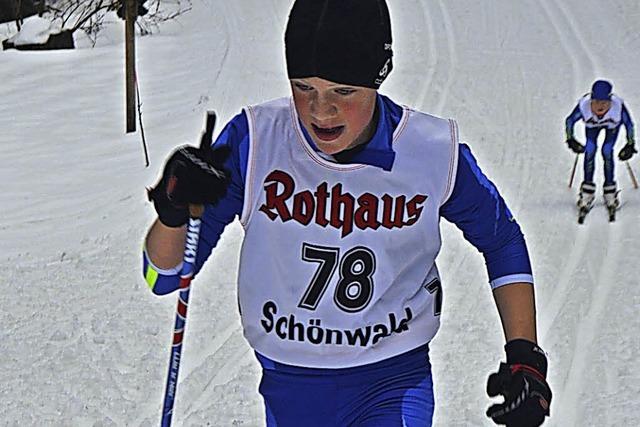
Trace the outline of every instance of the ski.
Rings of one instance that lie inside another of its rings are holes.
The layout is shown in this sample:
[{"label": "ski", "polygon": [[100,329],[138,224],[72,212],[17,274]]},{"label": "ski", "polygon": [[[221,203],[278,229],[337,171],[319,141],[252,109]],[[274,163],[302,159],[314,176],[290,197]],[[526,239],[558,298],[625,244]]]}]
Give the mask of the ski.
[{"label": "ski", "polygon": [[615,184],[613,185],[604,186],[604,198],[605,206],[607,210],[608,214],[609,222],[615,222],[616,218],[616,211],[620,208],[621,204],[618,196],[621,191],[616,189]]},{"label": "ski", "polygon": [[624,204],[624,202],[611,206],[607,206],[607,209],[609,217],[609,222],[615,222],[617,213]]},{"label": "ski", "polygon": [[[617,196],[621,193],[619,189],[618,191],[616,191],[614,196],[613,203],[610,205],[606,205],[609,217],[609,222],[615,222],[616,218],[616,211],[619,210],[622,205],[619,200]],[[606,204],[606,199],[605,202]]]},{"label": "ski", "polygon": [[[609,222],[616,222],[616,214],[620,207],[621,206],[612,206],[610,207],[606,207],[608,214]],[[587,216],[591,210],[591,208],[583,208],[578,208],[578,223],[583,224]]]},{"label": "ski", "polygon": [[579,208],[578,218],[578,222],[579,224],[583,224],[585,220],[586,216],[587,216],[591,209],[589,208]]}]

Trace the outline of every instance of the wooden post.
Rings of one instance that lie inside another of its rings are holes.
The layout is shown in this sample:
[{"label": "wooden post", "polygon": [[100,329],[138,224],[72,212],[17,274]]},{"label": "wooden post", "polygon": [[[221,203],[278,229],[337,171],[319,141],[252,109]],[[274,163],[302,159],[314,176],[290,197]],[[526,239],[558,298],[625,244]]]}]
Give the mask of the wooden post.
[{"label": "wooden post", "polygon": [[23,23],[22,14],[22,0],[18,0],[15,2],[16,22],[17,30],[20,31]]},{"label": "wooden post", "polygon": [[125,63],[126,85],[126,133],[136,132],[136,92],[135,88],[136,84],[135,49],[135,21],[137,17],[137,0],[125,0],[125,55],[126,59]]}]

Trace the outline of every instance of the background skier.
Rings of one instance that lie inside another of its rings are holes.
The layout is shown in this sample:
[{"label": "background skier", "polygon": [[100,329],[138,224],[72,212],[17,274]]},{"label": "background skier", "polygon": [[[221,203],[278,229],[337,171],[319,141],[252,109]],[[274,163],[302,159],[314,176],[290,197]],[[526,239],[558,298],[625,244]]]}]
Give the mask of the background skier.
[{"label": "background skier", "polygon": [[[593,83],[591,92],[579,99],[577,104],[565,121],[566,129],[566,142],[571,150],[577,153],[584,153],[584,177],[580,187],[579,199],[577,203],[579,209],[587,211],[591,209],[595,198],[596,186],[594,179],[595,160],[597,147],[597,139],[601,132],[605,131],[605,138],[601,150],[604,161],[604,180],[603,191],[606,207],[614,210],[619,207],[618,193],[614,170],[614,148],[622,123],[626,129],[627,144],[620,151],[618,156],[621,161],[629,160],[637,151],[635,147],[634,132],[634,124],[622,98],[612,93],[612,84],[605,80],[598,80]],[[581,144],[574,137],[574,127],[579,120],[583,120],[585,125],[586,145]]]}]

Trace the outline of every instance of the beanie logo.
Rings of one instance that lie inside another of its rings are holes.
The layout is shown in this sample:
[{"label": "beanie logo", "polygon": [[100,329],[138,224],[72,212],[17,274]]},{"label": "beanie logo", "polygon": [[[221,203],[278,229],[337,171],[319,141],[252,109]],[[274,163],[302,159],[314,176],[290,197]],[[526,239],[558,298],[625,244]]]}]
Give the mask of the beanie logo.
[{"label": "beanie logo", "polygon": [[389,64],[392,58],[388,58],[385,63],[379,72],[379,77],[375,81],[376,84],[381,85],[384,80],[387,76],[389,72]]}]

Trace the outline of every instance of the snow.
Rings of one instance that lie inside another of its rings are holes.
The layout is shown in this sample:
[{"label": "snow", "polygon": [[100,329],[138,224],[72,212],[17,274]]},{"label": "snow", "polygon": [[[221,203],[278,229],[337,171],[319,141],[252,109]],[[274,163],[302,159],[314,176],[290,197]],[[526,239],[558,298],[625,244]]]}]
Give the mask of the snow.
[{"label": "snow", "polygon": [[[224,123],[244,106],[287,94],[282,37],[290,0],[195,1],[193,10],[150,37],[138,38],[137,55],[145,132],[150,148],[151,168],[145,168],[139,133],[125,135],[122,23],[115,20],[94,49],[52,52],[0,51],[0,232],[1,304],[0,425],[157,426],[164,391],[176,298],[152,296],[140,274],[141,241],[155,214],[145,198],[145,187],[154,183],[165,156],[177,145],[198,139],[206,109],[215,109]],[[617,222],[609,225],[601,199],[582,227],[577,224],[573,205],[576,189],[566,187],[574,157],[564,145],[563,119],[595,78],[609,78],[638,121],[640,112],[640,4],[636,0],[530,1],[390,1],[394,30],[395,68],[381,91],[394,99],[425,111],[457,118],[463,139],[469,142],[483,169],[498,185],[525,232],[535,270],[540,343],[550,356],[549,380],[554,393],[550,426],[640,426],[640,372],[636,367],[640,346],[640,288],[638,284],[640,241],[640,191],[634,190],[625,168],[618,162],[617,175],[624,203]],[[240,331],[234,286],[242,231],[237,222],[227,229],[213,258],[194,282],[174,418],[174,425],[262,426],[263,411],[257,390],[258,366]],[[487,426],[485,380],[501,361],[503,340],[481,257],[450,224],[443,223],[444,246],[439,259],[445,295],[441,329],[431,346],[437,406],[435,426]],[[596,175],[601,185],[602,161],[598,157]],[[640,173],[637,156],[630,163]]]},{"label": "snow", "polygon": [[33,16],[25,19],[21,27],[21,29],[15,36],[10,38],[10,41],[16,46],[31,44],[43,44],[48,40],[50,35],[57,31],[51,28],[52,26],[51,22],[43,18],[37,16]]}]

